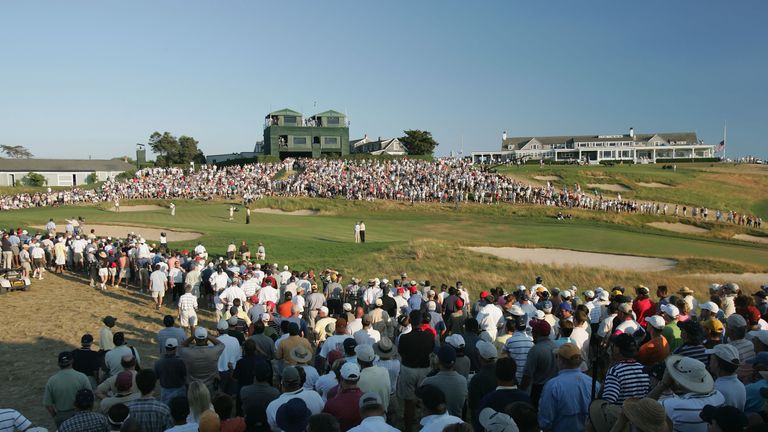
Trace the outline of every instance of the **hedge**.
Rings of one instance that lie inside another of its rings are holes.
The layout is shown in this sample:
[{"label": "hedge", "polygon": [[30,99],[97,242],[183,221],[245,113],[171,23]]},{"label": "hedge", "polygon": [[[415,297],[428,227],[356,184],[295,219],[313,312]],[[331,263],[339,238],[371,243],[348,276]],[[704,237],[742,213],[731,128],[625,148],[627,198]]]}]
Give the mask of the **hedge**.
[{"label": "hedge", "polygon": [[655,162],[658,163],[697,163],[716,162],[720,162],[722,158],[716,157],[712,158],[696,158],[692,159],[688,158],[683,159],[677,158],[657,158]]}]

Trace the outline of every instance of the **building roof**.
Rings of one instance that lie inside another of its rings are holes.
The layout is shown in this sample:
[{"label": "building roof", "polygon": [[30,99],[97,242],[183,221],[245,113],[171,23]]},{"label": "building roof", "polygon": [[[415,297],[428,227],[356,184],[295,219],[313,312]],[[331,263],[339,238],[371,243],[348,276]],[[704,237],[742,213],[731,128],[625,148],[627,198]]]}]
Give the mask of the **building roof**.
[{"label": "building roof", "polygon": [[502,140],[502,149],[507,150],[509,145],[513,146],[512,150],[518,150],[522,148],[533,139],[535,139],[542,144],[546,145],[561,144],[573,142],[604,142],[627,141],[631,140],[640,143],[647,142],[652,138],[657,135],[668,143],[685,141],[688,145],[700,143],[695,132],[676,132],[674,133],[663,133],[641,134],[636,133],[633,140],[628,134],[604,135],[557,136],[531,137],[509,137]]},{"label": "building roof", "polygon": [[272,116],[302,116],[302,114],[300,113],[287,108],[285,108],[280,110],[269,113],[265,118],[268,118]]},{"label": "building roof", "polygon": [[0,159],[0,172],[82,172],[106,171],[117,172],[124,172],[135,168],[135,166],[120,159],[101,160],[59,159],[31,159]]},{"label": "building roof", "polygon": [[334,117],[332,116],[339,117],[345,117],[345,114],[342,113],[334,110],[328,110],[323,112],[315,114],[311,117]]}]

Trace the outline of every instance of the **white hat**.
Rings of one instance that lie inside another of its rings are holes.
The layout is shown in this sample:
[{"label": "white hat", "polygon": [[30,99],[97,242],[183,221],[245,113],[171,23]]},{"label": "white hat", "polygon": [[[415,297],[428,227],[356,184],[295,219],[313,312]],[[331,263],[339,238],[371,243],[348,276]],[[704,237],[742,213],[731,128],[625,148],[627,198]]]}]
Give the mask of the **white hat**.
[{"label": "white hat", "polygon": [[436,310],[436,303],[433,301],[429,301],[427,304],[428,311],[432,312]]},{"label": "white hat", "polygon": [[707,350],[704,352],[707,354],[713,354],[725,361],[735,365],[740,365],[740,358],[739,353],[737,348],[732,345],[728,344],[718,344],[713,347],[713,349]]},{"label": "white hat", "polygon": [[678,317],[679,315],[679,309],[675,306],[671,304],[666,304],[661,306],[661,311],[669,316],[674,319]]},{"label": "white hat", "polygon": [[476,343],[476,348],[481,358],[488,360],[497,358],[497,350],[493,344],[483,340],[481,340]]},{"label": "white hat", "polygon": [[618,308],[620,312],[627,313],[625,314],[630,314],[632,311],[632,304],[630,303],[621,303]]},{"label": "white hat", "polygon": [[699,306],[701,310],[708,310],[712,312],[713,314],[717,314],[720,310],[718,306],[713,302],[703,302],[705,303],[700,303]]},{"label": "white hat", "polygon": [[518,285],[517,288],[518,291],[523,291],[527,289],[525,285]]},{"label": "white hat", "polygon": [[343,310],[346,311],[351,311],[352,309],[352,307],[350,303],[344,303],[343,306]]},{"label": "white hat", "polygon": [[610,293],[604,290],[603,290],[598,293],[598,299],[601,301],[608,301],[610,298]]},{"label": "white hat", "polygon": [[537,310],[535,316],[536,319],[543,320],[545,317],[545,313],[541,310]]},{"label": "white hat", "polygon": [[365,362],[371,362],[375,361],[376,357],[375,353],[372,346],[368,344],[360,344],[355,347],[356,358],[360,361]]},{"label": "white hat", "polygon": [[255,269],[256,269],[260,270],[261,268],[261,264],[257,264],[259,263],[255,264]]},{"label": "white hat", "polygon": [[596,287],[594,290],[596,294],[598,294],[605,291],[605,289],[601,287]]},{"label": "white hat", "polygon": [[340,370],[341,377],[345,380],[350,381],[355,381],[359,380],[361,372],[360,368],[357,363],[349,362],[345,362],[342,366]]},{"label": "white hat", "polygon": [[383,304],[383,300],[381,298],[377,298],[375,301],[375,305],[378,306],[382,306]]},{"label": "white hat", "polygon": [[165,343],[165,347],[171,349],[169,348],[174,348],[178,347],[178,340],[175,338],[168,338]]},{"label": "white hat", "polygon": [[196,339],[205,339],[208,337],[208,333],[206,328],[202,327],[196,327],[194,333],[195,340]]},{"label": "white hat", "polygon": [[666,360],[666,369],[673,379],[683,387],[694,393],[705,394],[711,392],[714,387],[714,380],[702,362],[691,357],[686,357],[678,355],[670,355]]},{"label": "white hat", "polygon": [[226,330],[229,328],[229,324],[227,320],[221,319],[217,324],[217,330]]},{"label": "white hat", "polygon": [[265,322],[270,320],[270,315],[267,313],[262,313],[260,317],[261,319],[261,321]]},{"label": "white hat", "polygon": [[567,299],[571,298],[572,294],[571,291],[567,290],[564,290],[560,292],[560,296],[565,299]]},{"label": "white hat", "polygon": [[591,290],[586,290],[583,294],[585,297],[590,298],[594,298],[595,296],[595,292]]},{"label": "white hat", "polygon": [[572,293],[576,293],[578,289],[575,285],[572,285],[569,289]]},{"label": "white hat", "polygon": [[445,342],[450,345],[457,349],[461,349],[465,347],[465,341],[462,335],[458,334],[454,334],[447,337],[446,336]]},{"label": "white hat", "polygon": [[721,285],[716,283],[711,283],[713,284],[709,284],[709,290],[712,291],[716,291],[720,289],[721,287]]},{"label": "white hat", "polygon": [[286,265],[284,265],[283,268],[284,271],[286,271],[290,268]]},{"label": "white hat", "polygon": [[659,330],[663,329],[666,325],[665,321],[662,317],[657,315],[652,315],[654,316],[649,316],[645,318],[646,323]]},{"label": "white hat", "polygon": [[507,414],[495,411],[491,408],[484,408],[479,415],[479,422],[487,432],[518,432],[519,429],[514,420]]},{"label": "white hat", "polygon": [[329,311],[329,309],[325,306],[321,306],[319,309],[320,311],[326,313],[326,315]]},{"label": "white hat", "polygon": [[515,304],[510,307],[509,312],[514,316],[525,316],[525,312],[523,310],[520,306]]}]

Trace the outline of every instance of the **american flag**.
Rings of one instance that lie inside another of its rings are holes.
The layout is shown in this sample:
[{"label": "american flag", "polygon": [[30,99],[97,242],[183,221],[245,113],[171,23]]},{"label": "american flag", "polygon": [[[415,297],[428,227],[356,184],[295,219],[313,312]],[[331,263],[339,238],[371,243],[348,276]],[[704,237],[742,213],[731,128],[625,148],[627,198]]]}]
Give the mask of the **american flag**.
[{"label": "american flag", "polygon": [[724,150],[725,146],[725,141],[723,140],[715,147],[715,151],[717,152],[721,152]]}]

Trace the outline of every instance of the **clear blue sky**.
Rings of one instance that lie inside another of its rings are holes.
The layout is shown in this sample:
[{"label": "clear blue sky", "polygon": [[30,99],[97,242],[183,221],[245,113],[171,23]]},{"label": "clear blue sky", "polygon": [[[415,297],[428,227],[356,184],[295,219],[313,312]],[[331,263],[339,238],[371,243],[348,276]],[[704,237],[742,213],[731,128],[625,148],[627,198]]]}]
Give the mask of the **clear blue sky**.
[{"label": "clear blue sky", "polygon": [[331,108],[349,113],[352,137],[392,137],[412,128],[430,130],[439,142],[438,154],[459,150],[462,135],[465,151],[498,149],[503,129],[511,135],[622,133],[632,126],[639,132],[695,130],[706,143],[719,143],[727,119],[729,156],[752,154],[767,156],[765,131],[768,120],[768,1],[541,1],[380,1],[46,1],[8,0],[0,8],[0,144],[24,145],[39,157],[100,158],[134,154],[136,142],[145,142],[153,130],[195,136],[206,154],[249,151],[262,136],[263,117],[272,109],[289,107],[310,114]]}]

